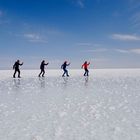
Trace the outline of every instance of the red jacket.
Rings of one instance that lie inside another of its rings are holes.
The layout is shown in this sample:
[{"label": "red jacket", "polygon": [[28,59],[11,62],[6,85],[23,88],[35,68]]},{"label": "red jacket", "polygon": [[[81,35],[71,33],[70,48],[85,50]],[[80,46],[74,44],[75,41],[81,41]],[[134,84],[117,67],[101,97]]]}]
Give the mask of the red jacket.
[{"label": "red jacket", "polygon": [[81,66],[83,67],[81,68],[88,69],[88,67],[90,63],[85,63]]}]

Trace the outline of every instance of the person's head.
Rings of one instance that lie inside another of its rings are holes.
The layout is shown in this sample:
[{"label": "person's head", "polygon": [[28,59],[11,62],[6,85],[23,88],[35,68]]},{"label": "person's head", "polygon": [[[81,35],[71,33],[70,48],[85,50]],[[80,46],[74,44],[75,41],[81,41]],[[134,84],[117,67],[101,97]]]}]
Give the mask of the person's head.
[{"label": "person's head", "polygon": [[67,61],[64,61],[64,63],[67,63]]},{"label": "person's head", "polygon": [[86,64],[87,64],[87,61],[83,62]]},{"label": "person's head", "polygon": [[45,60],[42,60],[42,63],[45,63]]},{"label": "person's head", "polygon": [[17,60],[18,64],[20,61],[21,60]]}]

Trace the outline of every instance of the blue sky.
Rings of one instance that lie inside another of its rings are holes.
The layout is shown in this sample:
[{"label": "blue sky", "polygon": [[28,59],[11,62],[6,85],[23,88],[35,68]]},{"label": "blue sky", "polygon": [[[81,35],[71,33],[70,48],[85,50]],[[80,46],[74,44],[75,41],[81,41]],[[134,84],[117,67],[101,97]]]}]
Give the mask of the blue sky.
[{"label": "blue sky", "polygon": [[70,68],[80,68],[82,63],[86,60],[91,62],[90,68],[139,68],[140,66],[140,18],[140,0],[19,0],[0,0],[0,64],[0,69],[10,69],[16,59],[19,59],[24,62],[23,68],[39,68],[40,62],[43,59],[50,62],[48,68],[60,68],[61,63],[65,60],[72,62]]}]

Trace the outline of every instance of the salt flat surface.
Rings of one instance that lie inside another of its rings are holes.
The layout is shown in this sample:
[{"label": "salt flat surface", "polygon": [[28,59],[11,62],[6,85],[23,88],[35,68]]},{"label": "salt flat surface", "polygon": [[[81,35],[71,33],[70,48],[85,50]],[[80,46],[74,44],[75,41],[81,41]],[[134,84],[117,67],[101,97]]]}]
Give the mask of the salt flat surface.
[{"label": "salt flat surface", "polygon": [[140,140],[140,69],[104,69],[100,70],[96,69],[97,70],[90,70],[90,77],[83,77],[83,70],[69,70],[70,76],[69,78],[61,78],[62,72],[61,70],[46,70],[46,77],[42,78],[37,77],[39,71],[35,70],[22,70],[21,73],[22,79],[13,79],[12,77],[13,71],[0,71],[0,140]]}]

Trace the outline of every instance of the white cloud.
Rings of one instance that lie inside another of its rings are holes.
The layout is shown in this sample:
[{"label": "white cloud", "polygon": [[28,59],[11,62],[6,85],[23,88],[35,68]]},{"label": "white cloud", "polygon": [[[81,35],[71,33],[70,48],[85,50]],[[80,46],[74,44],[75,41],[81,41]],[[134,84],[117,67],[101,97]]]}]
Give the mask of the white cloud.
[{"label": "white cloud", "polygon": [[93,53],[91,52],[96,53],[100,53],[110,51],[121,53],[126,54],[140,54],[140,48],[128,49],[110,49],[104,48],[100,48],[98,49],[94,49],[81,51],[83,52],[87,52],[91,53],[89,52]]},{"label": "white cloud", "polygon": [[85,6],[85,0],[68,0],[71,2],[75,5],[81,8],[84,8]]},{"label": "white cloud", "polygon": [[43,38],[45,37],[43,37],[38,34],[28,33],[29,34],[24,34],[24,36],[27,40],[31,42],[43,43],[47,43],[49,42],[45,39]]},{"label": "white cloud", "polygon": [[120,17],[121,15],[121,13],[120,12],[116,10],[116,12],[115,10],[112,14],[113,17]]},{"label": "white cloud", "polygon": [[106,52],[108,50],[104,48],[101,48],[97,49],[85,50],[82,52]]},{"label": "white cloud", "polygon": [[85,43],[87,42],[83,43],[76,43],[76,46],[91,46],[91,43]]},{"label": "white cloud", "polygon": [[140,49],[138,48],[134,49],[132,49],[129,51],[136,54],[140,54]]},{"label": "white cloud", "polygon": [[126,41],[140,41],[140,36],[133,35],[125,34],[114,34],[110,37],[117,40]]},{"label": "white cloud", "polygon": [[24,37],[31,39],[40,39],[40,37],[38,35],[34,34],[24,34]]},{"label": "white cloud", "polygon": [[129,19],[132,26],[132,28],[137,29],[138,28],[139,30],[140,24],[140,14],[139,10],[140,8],[140,4],[139,0],[129,0],[128,3],[129,1],[128,5],[129,3],[128,13],[129,11],[128,15],[129,13]]},{"label": "white cloud", "polygon": [[140,12],[135,12],[130,18],[130,19],[132,23],[133,27],[139,27],[140,25]]},{"label": "white cloud", "polygon": [[[86,1],[89,1],[87,0],[71,0],[73,3],[77,5],[81,8],[85,8],[85,5]],[[96,1],[98,3],[102,2],[100,1],[102,0],[93,0]]]},{"label": "white cloud", "polygon": [[48,29],[47,32],[48,35],[62,35],[63,33],[61,31],[53,29]]},{"label": "white cloud", "polygon": [[122,53],[130,53],[130,51],[125,49],[115,49],[115,51]]},{"label": "white cloud", "polygon": [[98,47],[102,46],[102,44],[93,44],[94,47]]},{"label": "white cloud", "polygon": [[89,59],[93,62],[102,62],[109,61],[111,59],[105,58],[91,58],[93,59]]},{"label": "white cloud", "polygon": [[96,47],[101,47],[102,45],[103,44],[94,43],[94,44],[86,42],[82,42],[80,43],[81,42],[77,43],[74,45],[79,46],[88,46],[86,47],[90,46],[94,47],[98,48]]},{"label": "white cloud", "polygon": [[130,7],[130,11],[131,10],[137,9],[140,5],[139,0],[129,0]]},{"label": "white cloud", "polygon": [[82,8],[84,8],[84,0],[77,0],[77,4]]},{"label": "white cloud", "polygon": [[128,54],[132,53],[135,54],[140,54],[140,48],[136,48],[132,49],[116,49],[114,50],[120,53],[130,53]]},{"label": "white cloud", "polygon": [[4,16],[3,15],[3,11],[0,10],[0,17]]},{"label": "white cloud", "polygon": [[9,18],[7,18],[5,11],[0,10],[0,25],[5,25],[10,23],[11,22]]}]

